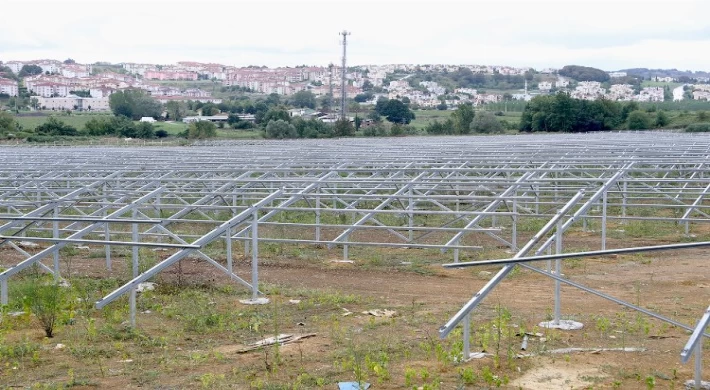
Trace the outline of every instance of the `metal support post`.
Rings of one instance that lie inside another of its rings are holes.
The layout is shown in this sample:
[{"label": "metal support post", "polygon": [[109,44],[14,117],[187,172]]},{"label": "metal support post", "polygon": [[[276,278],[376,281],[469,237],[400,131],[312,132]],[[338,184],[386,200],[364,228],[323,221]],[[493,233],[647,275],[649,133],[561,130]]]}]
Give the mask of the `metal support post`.
[{"label": "metal support post", "polygon": [[320,190],[320,186],[316,187],[315,206],[315,241],[320,243],[321,233],[321,211]]},{"label": "metal support post", "polygon": [[253,212],[253,218],[251,226],[252,242],[252,300],[255,301],[257,300],[259,291],[258,286],[258,217],[258,209]]},{"label": "metal support post", "polygon": [[625,216],[626,218],[627,198],[627,181],[625,180],[624,179],[622,189],[623,187],[622,194],[622,223],[624,224],[626,223]]},{"label": "metal support post", "polygon": [[233,273],[233,266],[232,249],[232,245],[231,228],[228,226],[225,231],[226,248],[227,268],[229,272],[229,273]]},{"label": "metal support post", "polygon": [[[129,302],[130,306],[130,323],[131,327],[136,327],[136,305],[137,291],[135,287],[130,290]],[[132,246],[132,274],[134,278],[138,276],[139,266],[139,246]],[[138,242],[139,238],[138,231],[138,226],[135,222],[132,225],[132,238],[133,242]],[[134,208],[132,211],[132,218],[135,219],[137,218],[137,209]]]},{"label": "metal support post", "polygon": [[253,235],[253,234],[250,229],[250,231],[246,232],[247,238],[247,240],[244,240],[244,257],[246,257],[249,255],[250,251],[250,244],[249,235]]},{"label": "metal support post", "polygon": [[467,314],[463,320],[463,360],[465,361],[469,360],[471,355],[470,348],[470,314]]},{"label": "metal support post", "polygon": [[[454,262],[457,263],[459,262],[459,249],[457,248],[456,247],[453,251],[454,258]],[[459,246],[460,245],[460,241],[457,239],[454,243],[455,246]]]},{"label": "metal support post", "polygon": [[[111,245],[105,245],[105,250],[106,264],[107,270],[111,271],[112,269],[111,254]],[[104,225],[104,238],[106,241],[110,241],[110,230],[109,225],[108,223]]]},{"label": "metal support post", "polygon": [[694,385],[696,389],[701,389],[702,383],[702,345],[703,345],[702,341],[698,342],[695,348],[695,357],[694,380]]},{"label": "metal support post", "polygon": [[[54,278],[55,281],[58,281],[60,276],[59,269],[59,251],[55,251],[53,254]],[[52,224],[53,226],[53,238],[59,238],[59,221],[55,219]],[[58,210],[55,204],[53,213],[55,218],[59,217],[58,216]]]},{"label": "metal support post", "polygon": [[606,250],[606,241],[607,233],[606,235],[607,227],[607,214],[608,196],[608,192],[604,192],[602,200],[602,210],[601,233],[601,250]]},{"label": "metal support post", "polygon": [[409,242],[413,242],[413,232],[412,228],[414,224],[414,216],[413,212],[414,208],[413,199],[413,188],[409,186],[408,199],[408,228],[409,226],[408,236]]},{"label": "metal support post", "polygon": [[8,303],[8,283],[6,279],[2,279],[1,281],[0,279],[0,304],[3,305],[7,305]]},{"label": "metal support post", "polygon": [[[555,293],[554,314],[554,324],[559,325],[560,321],[561,301],[560,303],[561,297],[560,298],[561,290],[561,284],[559,280],[555,280],[555,288],[554,295]],[[557,222],[556,239],[556,254],[562,253],[562,220]],[[555,262],[555,273],[557,276],[561,276],[561,260],[557,259]]]}]

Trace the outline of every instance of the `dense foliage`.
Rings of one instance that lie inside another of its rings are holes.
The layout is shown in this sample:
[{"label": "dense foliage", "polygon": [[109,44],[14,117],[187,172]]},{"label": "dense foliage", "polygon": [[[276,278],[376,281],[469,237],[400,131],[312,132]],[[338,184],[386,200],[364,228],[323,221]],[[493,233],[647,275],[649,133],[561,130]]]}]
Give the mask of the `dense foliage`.
[{"label": "dense foliage", "polygon": [[568,77],[573,79],[577,81],[592,81],[605,82],[610,80],[608,73],[600,69],[589,67],[574,65],[567,65],[558,71],[559,75]]},{"label": "dense foliage", "polygon": [[497,119],[495,115],[490,112],[484,111],[477,114],[473,120],[470,126],[472,132],[477,133],[484,133],[488,134],[501,133],[503,132],[504,128],[501,122]]},{"label": "dense foliage", "polygon": [[404,103],[397,99],[391,99],[381,98],[376,102],[375,110],[378,114],[384,117],[389,121],[393,123],[404,124],[408,124],[415,119],[415,113]]},{"label": "dense foliage", "polygon": [[506,75],[496,72],[492,74],[487,74],[470,71],[472,70],[468,68],[462,67],[457,70],[452,72],[440,71],[442,72],[428,72],[418,71],[408,78],[410,86],[416,89],[422,90],[426,89],[418,84],[423,81],[431,81],[436,82],[443,87],[450,93],[457,88],[496,89],[500,90],[511,89],[520,89],[524,88],[526,79],[529,82],[533,80],[533,73],[529,72],[524,75]]},{"label": "dense foliage", "polygon": [[631,111],[637,110],[638,105],[632,102],[624,104],[603,99],[592,101],[581,100],[572,98],[564,92],[554,95],[534,97],[527,105],[521,117],[520,130],[526,132],[546,131],[551,132],[581,132],[618,129],[623,125]]},{"label": "dense foliage", "polygon": [[685,130],[687,132],[710,132],[710,123],[697,123],[689,125],[688,125]]},{"label": "dense foliage", "polygon": [[137,89],[128,89],[123,91],[118,91],[112,94],[109,99],[109,105],[112,112],[117,116],[124,116],[133,120],[137,120],[143,117],[149,117],[158,118],[162,110],[162,105],[156,100],[151,97],[144,91]]},{"label": "dense foliage", "polygon": [[19,125],[14,118],[14,116],[9,113],[0,110],[0,135],[12,134],[21,130]]},{"label": "dense foliage", "polygon": [[209,121],[198,121],[190,124],[187,130],[187,138],[194,139],[200,139],[213,138],[217,136],[217,133],[215,124]]},{"label": "dense foliage", "polygon": [[104,118],[93,118],[86,123],[84,127],[84,134],[91,136],[111,136],[127,138],[135,138],[150,139],[155,138],[159,135],[155,131],[151,123],[144,122],[136,123],[123,116],[117,116],[106,119]]}]

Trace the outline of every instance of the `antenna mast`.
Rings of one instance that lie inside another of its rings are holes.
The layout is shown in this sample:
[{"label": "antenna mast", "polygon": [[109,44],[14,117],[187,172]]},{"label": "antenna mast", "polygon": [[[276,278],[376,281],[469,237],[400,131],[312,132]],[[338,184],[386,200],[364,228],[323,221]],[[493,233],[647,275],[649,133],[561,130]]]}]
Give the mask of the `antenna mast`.
[{"label": "antenna mast", "polygon": [[334,73],[334,64],[330,63],[328,69],[329,67],[329,92],[327,97],[328,103],[328,112],[332,112],[333,108],[332,105],[333,103],[334,91],[333,77]]},{"label": "antenna mast", "polygon": [[341,73],[341,96],[340,119],[346,119],[346,54],[347,38],[350,34],[350,32],[343,30],[340,34],[343,38],[342,46],[343,46],[342,66]]}]

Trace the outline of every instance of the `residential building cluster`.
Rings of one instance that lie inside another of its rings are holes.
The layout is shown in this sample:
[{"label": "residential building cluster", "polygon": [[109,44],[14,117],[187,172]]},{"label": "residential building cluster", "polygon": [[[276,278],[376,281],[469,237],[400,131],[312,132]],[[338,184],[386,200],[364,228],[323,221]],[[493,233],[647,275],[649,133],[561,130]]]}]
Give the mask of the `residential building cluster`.
[{"label": "residential building cluster", "polygon": [[0,94],[5,94],[9,96],[18,96],[19,91],[18,84],[15,80],[6,79],[4,78],[0,78]]},{"label": "residential building cluster", "polygon": [[[291,95],[301,91],[309,91],[319,97],[332,93],[334,98],[340,98],[342,69],[338,66],[304,66],[271,68],[256,66],[242,67],[226,66],[221,64],[184,61],[169,65],[130,63],[123,63],[118,71],[95,72],[95,66],[44,59],[31,61],[8,61],[3,64],[18,74],[26,64],[41,67],[42,74],[24,77],[22,86],[13,80],[0,78],[0,93],[16,97],[25,87],[38,101],[38,106],[46,109],[63,110],[75,109],[96,111],[109,110],[108,100],[112,93],[129,88],[142,89],[161,102],[194,100],[204,102],[220,103],[221,99],[212,97],[208,91],[195,88],[183,89],[160,82],[168,80],[210,80],[222,87],[237,87],[264,94]],[[524,75],[533,68],[487,65],[414,64],[356,65],[346,76],[346,92],[349,97],[362,93],[365,86],[381,88],[367,104],[374,104],[379,97],[406,99],[423,108],[439,107],[442,102],[451,108],[463,103],[478,105],[502,101],[503,95],[482,93],[473,88],[459,88],[452,91],[434,81],[410,82],[413,74],[455,72],[463,68],[481,74]],[[619,101],[655,102],[664,100],[664,87],[648,87],[636,92],[632,85],[615,83],[607,90],[598,82],[587,81],[574,84],[570,79],[557,75],[557,69],[547,68],[538,72],[547,76],[537,83],[537,91],[528,94],[527,80],[524,92],[512,94],[514,99],[530,100],[534,94],[545,94],[560,90],[569,92],[574,98],[590,100],[603,98]],[[700,100],[710,100],[710,90],[701,84],[693,89],[693,98]],[[627,77],[626,72],[608,72],[611,78]],[[654,77],[657,82],[673,82],[671,77]]]},{"label": "residential building cluster", "polygon": [[[109,96],[116,91],[132,88],[142,89],[163,103],[173,100],[181,101],[192,100],[207,102],[220,103],[221,99],[212,98],[209,92],[198,89],[182,89],[165,86],[149,81],[153,79],[162,80],[170,79],[197,80],[198,74],[195,69],[203,69],[202,64],[198,67],[193,63],[179,63],[177,68],[167,67],[161,71],[156,65],[123,64],[123,68],[127,70],[127,74],[110,71],[94,74],[93,66],[73,63],[66,64],[55,60],[36,60],[32,61],[9,61],[3,64],[15,73],[19,73],[25,65],[38,65],[43,73],[25,77],[23,81],[25,89],[38,101],[36,108],[51,110],[76,110],[109,111]],[[19,96],[19,86],[16,81],[0,78],[0,92],[12,96]],[[209,63],[205,68],[210,71],[210,75],[218,77],[223,67]],[[82,95],[90,96],[77,96],[80,90]]]},{"label": "residential building cluster", "polygon": [[710,101],[710,84],[697,84],[693,86],[693,99],[697,100],[701,100]]}]

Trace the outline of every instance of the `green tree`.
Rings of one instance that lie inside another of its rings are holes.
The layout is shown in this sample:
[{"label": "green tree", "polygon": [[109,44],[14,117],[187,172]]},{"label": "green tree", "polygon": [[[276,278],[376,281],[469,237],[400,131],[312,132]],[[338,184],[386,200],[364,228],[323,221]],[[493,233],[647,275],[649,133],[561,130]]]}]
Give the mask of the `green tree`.
[{"label": "green tree", "polygon": [[36,133],[43,135],[60,136],[74,136],[78,135],[77,129],[72,126],[68,125],[54,117],[55,116],[50,116],[46,122],[40,125],[35,128]]},{"label": "green tree", "polygon": [[216,137],[217,134],[216,127],[213,122],[207,121],[198,121],[190,124],[187,135],[189,139],[203,139]]},{"label": "green tree", "polygon": [[13,115],[9,113],[4,111],[0,111],[0,134],[3,134],[19,132],[21,130],[19,124],[15,119]]},{"label": "green tree", "polygon": [[578,81],[590,81],[607,82],[610,78],[607,72],[600,69],[589,67],[574,65],[567,65],[558,71],[558,75],[566,76]]},{"label": "green tree", "polygon": [[261,121],[267,123],[267,124],[272,121],[277,120],[281,120],[289,122],[291,118],[288,112],[281,108],[273,107],[268,109],[268,111],[264,115]]},{"label": "green tree", "polygon": [[227,121],[227,122],[232,128],[236,128],[239,122],[241,122],[241,118],[236,114],[229,114]]},{"label": "green tree", "polygon": [[149,117],[158,118],[162,112],[161,104],[141,90],[137,89],[128,89],[123,91],[118,91],[112,94],[109,99],[109,105],[114,115],[121,115],[136,120],[142,117]]},{"label": "green tree", "polygon": [[0,76],[11,79],[17,81],[19,80],[18,76],[14,74],[14,73],[9,67],[2,65],[0,65]]},{"label": "green tree", "polygon": [[673,101],[673,94],[669,86],[664,86],[664,101]]},{"label": "green tree", "polygon": [[371,111],[367,116],[367,118],[375,123],[380,123],[382,122],[382,118],[378,112],[376,111]]},{"label": "green tree", "polygon": [[651,128],[651,122],[646,112],[639,110],[629,113],[627,120],[627,128],[631,130],[645,130]]},{"label": "green tree", "polygon": [[288,138],[296,138],[298,134],[297,133],[295,127],[286,121],[282,119],[278,119],[269,121],[265,129],[267,138],[283,139]]},{"label": "green tree", "polygon": [[366,93],[362,93],[357,95],[353,98],[354,101],[359,103],[363,103],[373,98],[374,94],[373,94],[370,92]]},{"label": "green tree", "polygon": [[666,112],[662,110],[660,110],[656,112],[655,122],[655,126],[659,128],[660,128],[667,126],[670,122],[670,120]]},{"label": "green tree", "polygon": [[329,112],[332,108],[333,103],[333,99],[332,95],[329,93],[322,97],[320,102],[321,110],[325,112]]},{"label": "green tree", "polygon": [[314,94],[310,91],[300,91],[292,95],[291,102],[294,107],[301,108],[308,107],[306,108],[316,109],[316,98]]},{"label": "green tree", "polygon": [[179,121],[183,119],[187,112],[187,107],[185,103],[171,100],[171,101],[167,102],[165,106],[166,111],[169,119],[175,121]]},{"label": "green tree", "polygon": [[460,104],[456,109],[451,115],[452,120],[454,125],[454,130],[456,134],[468,134],[471,128],[470,126],[476,115],[472,105],[470,104]]},{"label": "green tree", "polygon": [[42,69],[40,66],[36,65],[23,65],[23,66],[18,74],[18,76],[22,78],[28,76],[37,75],[42,73]]},{"label": "green tree", "polygon": [[355,128],[349,120],[345,119],[338,119],[334,124],[334,137],[349,137],[354,136],[355,132]]},{"label": "green tree", "polygon": [[150,123],[146,122],[141,122],[136,125],[136,138],[145,139],[151,139],[156,138],[154,126]]},{"label": "green tree", "polygon": [[428,134],[437,135],[447,135],[454,134],[454,125],[452,119],[448,117],[444,122],[440,122],[436,120],[430,123],[425,126],[425,130]]},{"label": "green tree", "polygon": [[211,116],[216,115],[220,112],[219,108],[213,103],[209,102],[204,104],[201,108],[201,112],[203,116]]},{"label": "green tree", "polygon": [[629,113],[633,111],[639,110],[639,106],[638,103],[634,102],[629,102],[625,104],[622,106],[621,117],[622,122],[626,122],[628,118]]},{"label": "green tree", "polygon": [[109,122],[104,119],[92,118],[86,122],[83,129],[85,134],[92,136],[102,136],[113,133],[109,125]]},{"label": "green tree", "polygon": [[[382,115],[389,121],[393,123],[405,124],[409,124],[415,118],[415,114],[402,102],[396,99],[389,99],[384,105],[382,112],[377,111]],[[377,102],[380,104],[380,101]]]},{"label": "green tree", "polygon": [[281,99],[279,94],[275,93],[270,93],[265,100],[265,104],[268,106],[276,106],[280,104],[281,104]]},{"label": "green tree", "polygon": [[561,92],[554,96],[553,104],[551,113],[548,117],[550,127],[552,131],[561,132],[568,132],[573,130],[576,120],[577,111],[575,99],[571,98],[568,94]]},{"label": "green tree", "polygon": [[127,117],[123,116],[113,116],[108,122],[108,134],[121,137],[128,138],[132,138],[136,137],[136,127],[133,121]]},{"label": "green tree", "polygon": [[22,291],[26,307],[28,307],[38,320],[44,331],[46,337],[51,338],[54,336],[55,326],[60,316],[66,295],[63,288],[56,283],[47,285],[41,280],[37,280],[33,283],[27,283]]},{"label": "green tree", "polygon": [[483,111],[478,113],[473,120],[470,125],[471,129],[474,133],[503,133],[503,126],[494,115],[487,111]]}]

